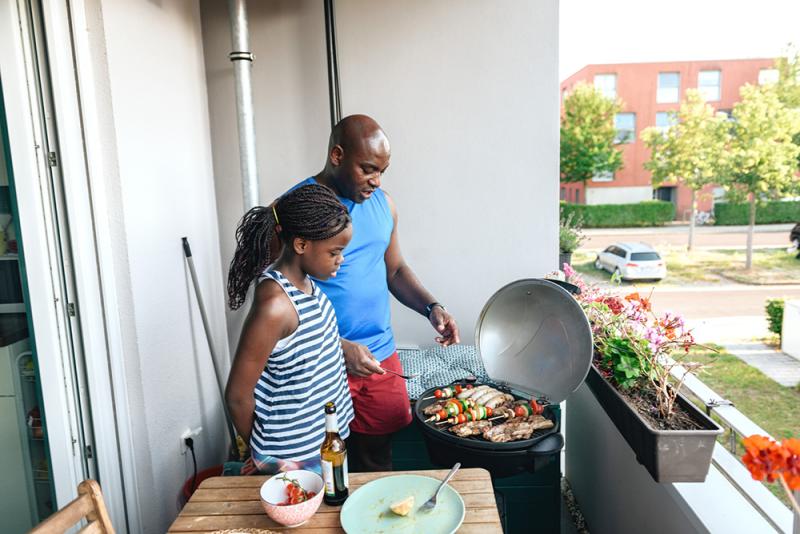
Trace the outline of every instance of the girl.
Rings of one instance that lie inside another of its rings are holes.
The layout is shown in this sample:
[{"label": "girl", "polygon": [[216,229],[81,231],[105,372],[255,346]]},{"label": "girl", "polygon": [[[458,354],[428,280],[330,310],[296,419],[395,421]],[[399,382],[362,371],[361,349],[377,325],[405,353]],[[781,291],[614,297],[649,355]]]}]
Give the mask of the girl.
[{"label": "girl", "polygon": [[[320,449],[324,436],[324,404],[331,401],[335,402],[341,438],[347,437],[353,412],[335,314],[332,305],[311,278],[324,279],[334,276],[344,260],[342,252],[352,236],[349,213],[333,192],[325,186],[314,184],[292,190],[269,207],[255,207],[246,213],[236,231],[237,246],[228,277],[229,306],[234,310],[241,306],[251,283],[257,280],[252,306],[245,321],[226,388],[226,401],[236,429],[250,446],[251,454],[242,470],[243,474],[270,474],[295,469],[309,469],[320,473]],[[269,243],[276,233],[284,245],[276,261]]]}]

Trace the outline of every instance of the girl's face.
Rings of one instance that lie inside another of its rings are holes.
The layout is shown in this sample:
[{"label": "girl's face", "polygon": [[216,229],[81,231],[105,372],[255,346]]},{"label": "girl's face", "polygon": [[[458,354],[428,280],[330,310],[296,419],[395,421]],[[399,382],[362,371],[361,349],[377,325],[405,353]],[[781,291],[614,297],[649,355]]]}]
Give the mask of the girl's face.
[{"label": "girl's face", "polygon": [[[295,244],[295,250],[299,253],[301,260],[301,268],[309,275],[318,279],[325,280],[335,276],[344,259],[343,251],[352,238],[352,225],[348,224],[342,232],[325,240],[316,241],[296,239]],[[302,244],[296,242],[302,240]]]}]

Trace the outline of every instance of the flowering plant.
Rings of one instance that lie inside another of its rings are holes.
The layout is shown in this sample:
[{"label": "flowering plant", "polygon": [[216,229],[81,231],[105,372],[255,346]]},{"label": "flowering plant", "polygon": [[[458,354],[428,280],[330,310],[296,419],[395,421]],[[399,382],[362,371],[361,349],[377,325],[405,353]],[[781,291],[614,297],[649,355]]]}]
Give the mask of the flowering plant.
[{"label": "flowering plant", "polygon": [[[563,267],[567,281],[579,287],[580,293],[576,298],[586,314],[592,327],[596,351],[595,365],[621,389],[648,388],[655,393],[658,415],[664,421],[672,416],[677,395],[686,377],[699,369],[700,364],[680,361],[679,355],[685,355],[696,342],[681,316],[668,312],[662,315],[655,314],[652,310],[650,299],[634,292],[624,296],[618,296],[595,285],[587,284],[579,274],[566,263]],[[669,381],[673,368],[680,365],[686,370],[673,386]]]},{"label": "flowering plant", "polygon": [[761,481],[766,480],[772,482],[779,480],[797,514],[800,514],[800,507],[792,494],[792,490],[800,490],[800,439],[786,439],[779,443],[767,437],[756,434],[742,440],[746,451],[742,460],[754,479]]}]

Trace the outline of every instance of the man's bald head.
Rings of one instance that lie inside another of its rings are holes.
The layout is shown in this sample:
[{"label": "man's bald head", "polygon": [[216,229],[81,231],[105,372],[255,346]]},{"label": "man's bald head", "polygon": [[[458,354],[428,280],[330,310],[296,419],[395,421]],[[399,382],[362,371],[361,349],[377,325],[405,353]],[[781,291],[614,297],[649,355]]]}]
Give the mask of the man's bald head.
[{"label": "man's bald head", "polygon": [[357,114],[345,117],[338,122],[334,127],[331,132],[328,149],[329,153],[337,145],[341,146],[345,151],[356,150],[361,149],[365,142],[376,141],[380,141],[385,142],[388,148],[388,139],[379,124],[369,116]]},{"label": "man's bald head", "polygon": [[372,192],[380,186],[381,178],[389,164],[391,154],[389,142],[383,130],[374,119],[365,115],[352,115],[344,118],[335,125],[331,132],[325,168],[317,176],[317,180],[332,187],[342,196],[357,202],[362,202],[369,198]]}]

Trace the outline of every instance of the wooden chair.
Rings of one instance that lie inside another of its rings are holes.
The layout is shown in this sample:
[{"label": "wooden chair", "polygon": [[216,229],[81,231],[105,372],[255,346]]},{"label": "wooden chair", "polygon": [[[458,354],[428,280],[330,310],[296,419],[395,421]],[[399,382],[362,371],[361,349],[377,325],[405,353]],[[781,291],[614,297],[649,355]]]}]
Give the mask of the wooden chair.
[{"label": "wooden chair", "polygon": [[78,485],[78,497],[63,508],[59,510],[31,530],[29,534],[63,534],[83,519],[89,523],[78,532],[81,534],[115,534],[107,511],[99,484],[93,480],[85,480]]}]

